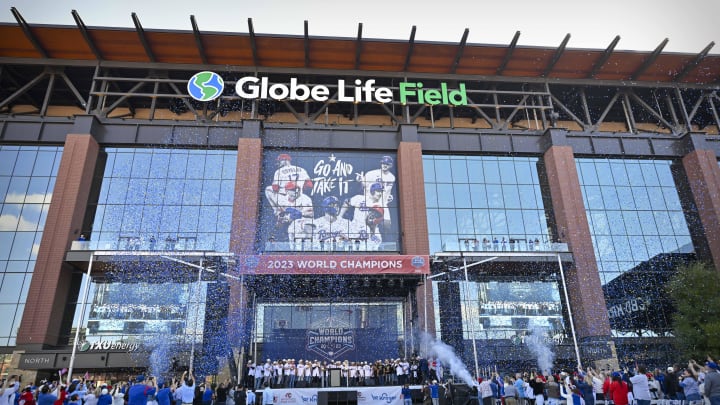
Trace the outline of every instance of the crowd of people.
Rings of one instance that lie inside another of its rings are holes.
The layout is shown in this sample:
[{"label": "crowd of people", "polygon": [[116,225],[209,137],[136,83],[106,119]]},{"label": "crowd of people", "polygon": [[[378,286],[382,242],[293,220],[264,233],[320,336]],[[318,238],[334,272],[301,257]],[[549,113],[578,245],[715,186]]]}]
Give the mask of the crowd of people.
[{"label": "crowd of people", "polygon": [[[344,385],[352,386],[373,385],[400,385],[403,405],[410,405],[421,398],[425,405],[438,405],[442,394],[446,402],[454,403],[453,389],[443,378],[446,371],[438,359],[415,357],[409,361],[402,359],[368,362],[339,362],[327,363],[287,359],[283,361],[267,361],[261,364],[248,363],[246,379],[238,384],[228,380],[219,384],[207,384],[196,379],[185,371],[179,378],[160,379],[150,376],[139,375],[132,381],[111,384],[75,379],[68,385],[44,380],[37,386],[31,384],[22,388],[20,377],[12,376],[0,383],[0,405],[268,405],[274,403],[273,388],[325,387],[328,383],[328,370],[338,369]],[[495,373],[478,379],[474,387],[478,402],[483,405],[558,405],[562,402],[568,405],[593,405],[597,403],[619,405],[649,405],[663,400],[678,401],[667,404],[703,405],[720,405],[720,372],[717,362],[709,357],[702,366],[692,359],[686,367],[670,366],[663,372],[657,369],[651,371],[642,366],[616,371],[603,371],[590,368],[570,372],[544,373],[529,372],[510,374]],[[411,392],[410,384],[422,385],[419,397]]]}]

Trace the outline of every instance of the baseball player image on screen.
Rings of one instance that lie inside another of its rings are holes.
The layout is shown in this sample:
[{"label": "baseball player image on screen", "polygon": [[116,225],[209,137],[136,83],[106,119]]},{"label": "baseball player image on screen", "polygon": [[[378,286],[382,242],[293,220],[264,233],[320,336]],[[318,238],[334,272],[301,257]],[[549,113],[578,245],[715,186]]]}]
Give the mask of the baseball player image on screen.
[{"label": "baseball player image on screen", "polygon": [[312,222],[316,225],[315,232],[315,236],[321,249],[326,250],[333,250],[340,249],[348,243],[351,226],[350,221],[339,216],[340,212],[340,202],[338,198],[334,196],[329,196],[324,199],[321,205],[323,216],[317,218]]},{"label": "baseball player image on screen", "polygon": [[[359,239],[363,244],[368,246],[367,250],[377,250],[381,241],[380,232],[381,234],[381,223],[384,222],[384,216],[385,208],[382,206],[383,202],[383,185],[380,183],[375,183],[370,186],[369,194],[360,194],[353,196],[350,200],[346,200],[342,207],[340,216],[344,218],[351,218],[351,223],[353,230],[350,234],[351,239]],[[375,221],[376,217],[372,222],[372,232],[370,231],[367,217],[372,214],[376,216],[378,211],[379,207],[383,213],[383,217],[380,222]],[[371,235],[378,235],[374,238],[374,243],[370,244],[367,243]],[[346,214],[351,212],[351,215]]]},{"label": "baseball player image on screen", "polygon": [[384,216],[385,226],[390,226],[391,219],[390,212],[387,208],[393,200],[392,192],[396,179],[394,174],[390,171],[394,163],[392,156],[383,156],[380,160],[380,169],[371,170],[365,173],[360,179],[362,183],[364,192],[368,198],[371,198],[372,191],[371,189],[374,184],[379,183],[382,185],[382,203],[378,205],[384,208]]},{"label": "baseball player image on screen", "polygon": [[280,154],[276,159],[277,168],[274,173],[271,185],[267,186],[265,190],[266,198],[273,208],[277,208],[279,196],[287,194],[287,190],[286,186],[288,182],[294,182],[300,189],[301,195],[303,188],[312,188],[312,180],[305,169],[291,164],[293,158],[288,154]]},{"label": "baseball player image on screen", "polygon": [[309,196],[302,194],[301,188],[293,181],[285,182],[285,194],[277,193],[277,198],[273,207],[279,225],[280,224],[288,223],[301,217],[309,218],[313,218],[313,210],[312,201]]}]

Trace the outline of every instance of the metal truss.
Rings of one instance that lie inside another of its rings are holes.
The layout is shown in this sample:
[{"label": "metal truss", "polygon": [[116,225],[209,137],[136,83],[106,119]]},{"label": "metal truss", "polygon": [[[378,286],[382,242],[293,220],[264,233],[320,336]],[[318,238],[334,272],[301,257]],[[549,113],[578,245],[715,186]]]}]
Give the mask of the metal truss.
[{"label": "metal truss", "polygon": [[[412,78],[362,72],[329,72],[320,76],[318,69],[299,72],[224,72],[226,89],[222,96],[211,102],[198,102],[191,99],[185,90],[188,77],[200,69],[169,67],[165,69],[151,69],[159,64],[109,66],[99,63],[89,66],[40,64],[28,65],[0,64],[0,114],[18,114],[46,117],[50,106],[76,107],[105,120],[128,118],[154,121],[159,110],[164,110],[163,119],[168,119],[167,110],[178,115],[189,113],[198,122],[228,121],[223,119],[229,113],[241,111],[244,118],[263,119],[281,112],[292,118],[290,125],[323,125],[323,115],[342,114],[350,122],[359,125],[359,116],[370,115],[389,117],[394,125],[411,124],[434,127],[439,120],[448,119],[450,128],[454,128],[458,119],[467,119],[480,130],[495,133],[507,131],[544,131],[549,128],[572,125],[571,132],[590,133],[606,131],[602,126],[608,123],[623,124],[622,132],[633,134],[648,132],[678,136],[710,126],[720,127],[719,96],[717,86],[698,86],[684,87],[678,83],[661,85],[599,81],[592,79],[574,80],[486,78],[458,76],[432,76]],[[376,79],[379,85],[397,91],[399,82],[407,80],[423,80],[427,89],[443,80],[451,86],[463,81],[467,86],[468,105],[455,107],[420,104],[402,104],[396,100],[388,104],[338,102],[337,84],[328,84],[331,78],[347,78],[346,83],[363,76]],[[313,102],[246,100],[233,93],[236,80],[243,74],[271,76],[271,83],[287,83],[287,78],[297,76],[307,85],[323,84],[330,88],[332,94],[327,102]],[[14,105],[28,105],[34,107],[20,112],[13,111]],[[142,108],[144,115],[136,116]]]}]

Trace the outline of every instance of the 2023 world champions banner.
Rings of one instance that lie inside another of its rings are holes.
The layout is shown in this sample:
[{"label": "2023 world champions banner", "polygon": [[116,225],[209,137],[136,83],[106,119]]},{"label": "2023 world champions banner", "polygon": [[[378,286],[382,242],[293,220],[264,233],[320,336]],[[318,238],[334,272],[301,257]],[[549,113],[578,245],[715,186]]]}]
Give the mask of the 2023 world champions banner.
[{"label": "2023 world champions banner", "polygon": [[261,201],[260,250],[266,252],[400,252],[398,215],[395,154],[383,153],[355,153],[335,151],[316,151],[274,150],[265,154]]},{"label": "2023 world champions banner", "polygon": [[424,255],[333,255],[297,254],[299,255],[256,255],[238,256],[238,272],[245,274],[379,274],[429,274],[429,256]]}]

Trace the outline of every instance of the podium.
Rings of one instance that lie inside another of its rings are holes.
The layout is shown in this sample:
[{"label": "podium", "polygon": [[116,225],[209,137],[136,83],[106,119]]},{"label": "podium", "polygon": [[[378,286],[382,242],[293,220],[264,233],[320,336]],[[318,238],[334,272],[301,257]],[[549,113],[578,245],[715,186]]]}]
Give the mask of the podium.
[{"label": "podium", "polygon": [[342,381],[341,370],[339,369],[330,369],[329,372],[329,386],[332,387],[339,387],[342,385]]}]

